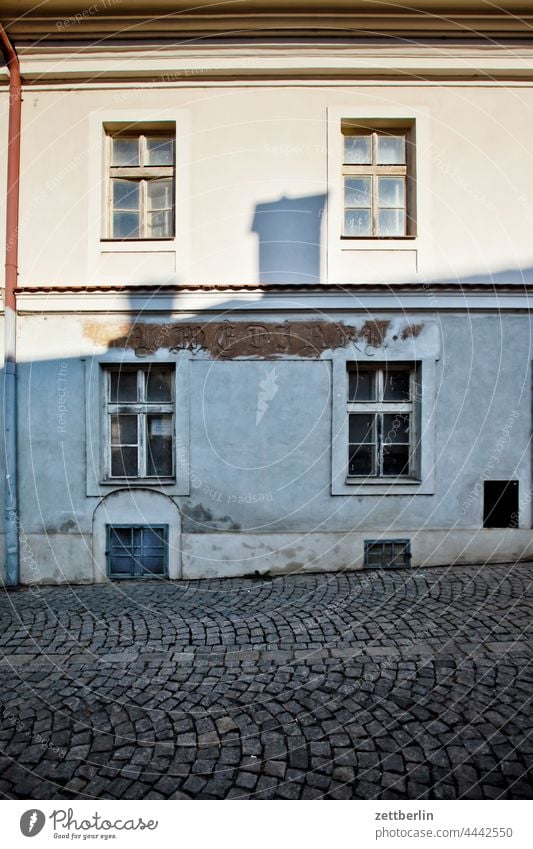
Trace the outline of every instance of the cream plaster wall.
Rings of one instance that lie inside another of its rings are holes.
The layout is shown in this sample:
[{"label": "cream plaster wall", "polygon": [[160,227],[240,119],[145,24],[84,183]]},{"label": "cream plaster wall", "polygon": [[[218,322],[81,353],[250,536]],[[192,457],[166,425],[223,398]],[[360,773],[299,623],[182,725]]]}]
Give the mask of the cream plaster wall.
[{"label": "cream plaster wall", "polygon": [[[296,230],[286,237],[298,242],[298,214],[306,200],[330,194],[338,182],[338,169],[328,175],[333,133],[328,144],[328,116],[350,108],[374,118],[391,113],[413,115],[423,128],[417,151],[419,213],[417,239],[385,248],[383,243],[364,244],[343,254],[341,242],[330,228],[329,241],[318,203],[319,226],[311,230],[320,241],[320,260],[314,277],[335,282],[453,278],[516,279],[533,267],[533,172],[529,142],[533,111],[533,88],[526,84],[325,82],[294,85],[283,82],[199,85],[185,82],[164,87],[43,90],[25,92],[23,111],[20,253],[20,281],[21,285],[114,282],[257,282],[259,275],[259,238],[252,228],[258,205],[279,203],[283,198],[296,202]],[[120,245],[120,253],[102,261],[94,201],[101,194],[102,170],[92,127],[101,115],[143,115],[148,112],[164,117],[177,114],[177,173],[178,239],[150,255],[147,246]],[[338,217],[338,201],[328,215]]]}]

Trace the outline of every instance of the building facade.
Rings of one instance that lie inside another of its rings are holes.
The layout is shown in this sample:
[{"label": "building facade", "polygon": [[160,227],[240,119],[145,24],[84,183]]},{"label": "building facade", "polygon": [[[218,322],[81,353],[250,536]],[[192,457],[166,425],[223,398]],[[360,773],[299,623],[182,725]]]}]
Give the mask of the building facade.
[{"label": "building facade", "polygon": [[[21,16],[21,4],[7,0],[4,25],[19,57],[23,83],[17,317],[18,536],[21,583],[93,582],[136,577],[188,578],[505,561],[531,558],[531,295],[533,279],[533,48],[531,20],[517,2],[502,9],[477,1],[465,15],[458,4],[417,3],[418,11],[393,12],[385,2],[368,15],[365,3],[294,4],[289,15],[272,4],[226,3],[217,17],[198,3],[196,14],[160,1],[141,16],[135,3],[46,4]],[[7,67],[0,72],[0,108],[6,128],[10,104]],[[3,175],[8,151],[6,133],[0,141]]]}]

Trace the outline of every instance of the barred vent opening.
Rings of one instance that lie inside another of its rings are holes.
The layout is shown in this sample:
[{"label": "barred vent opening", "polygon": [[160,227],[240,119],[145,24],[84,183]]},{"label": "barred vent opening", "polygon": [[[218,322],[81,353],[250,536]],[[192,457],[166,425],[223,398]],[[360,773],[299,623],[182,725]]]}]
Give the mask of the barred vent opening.
[{"label": "barred vent opening", "polygon": [[411,562],[410,540],[400,539],[394,540],[366,540],[364,544],[364,566],[368,568],[405,568],[410,566]]}]

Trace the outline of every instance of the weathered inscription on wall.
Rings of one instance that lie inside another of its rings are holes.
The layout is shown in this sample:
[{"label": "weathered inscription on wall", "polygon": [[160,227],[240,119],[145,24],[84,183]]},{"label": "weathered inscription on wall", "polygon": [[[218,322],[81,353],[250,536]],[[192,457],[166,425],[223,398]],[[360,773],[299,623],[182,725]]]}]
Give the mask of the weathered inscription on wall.
[{"label": "weathered inscription on wall", "polygon": [[[339,322],[325,321],[288,321],[281,323],[229,321],[197,322],[191,323],[174,321],[162,323],[136,322],[132,324],[116,324],[91,321],[84,321],[84,335],[100,346],[134,350],[137,356],[142,357],[155,353],[158,349],[167,349],[172,353],[187,350],[195,353],[203,351],[217,358],[294,356],[315,359],[325,351],[344,347],[350,344],[363,354],[371,357],[376,350],[387,347],[386,336],[391,329],[389,320],[368,320],[358,327]],[[398,334],[392,335],[392,341],[404,340],[417,337],[423,330],[424,324],[406,324]]]},{"label": "weathered inscription on wall", "polygon": [[310,358],[317,357],[325,351],[345,346],[350,343],[360,344],[363,351],[365,347],[379,348],[383,347],[389,321],[367,321],[359,328],[341,323],[323,321],[309,322],[286,322],[279,324],[255,322],[234,322],[227,320],[220,322],[192,323],[135,323],[119,336],[107,340],[108,347],[133,349],[139,357],[146,356],[161,348],[167,348],[170,352],[203,350],[218,358],[231,358],[245,356],[276,356],[291,355]]}]

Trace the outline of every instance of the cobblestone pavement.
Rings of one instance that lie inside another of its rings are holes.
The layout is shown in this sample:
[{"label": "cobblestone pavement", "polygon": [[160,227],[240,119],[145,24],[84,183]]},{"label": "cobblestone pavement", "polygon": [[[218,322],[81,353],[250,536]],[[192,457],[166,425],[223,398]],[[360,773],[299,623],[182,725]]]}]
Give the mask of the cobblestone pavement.
[{"label": "cobblestone pavement", "polygon": [[533,677],[527,631],[531,621],[531,564],[280,577],[272,580],[234,579],[168,583],[156,582],[16,590],[0,596],[0,668],[2,679],[0,735],[0,794],[5,798],[250,798],[271,799],[532,798],[533,787],[526,773],[533,760],[531,695]]}]

